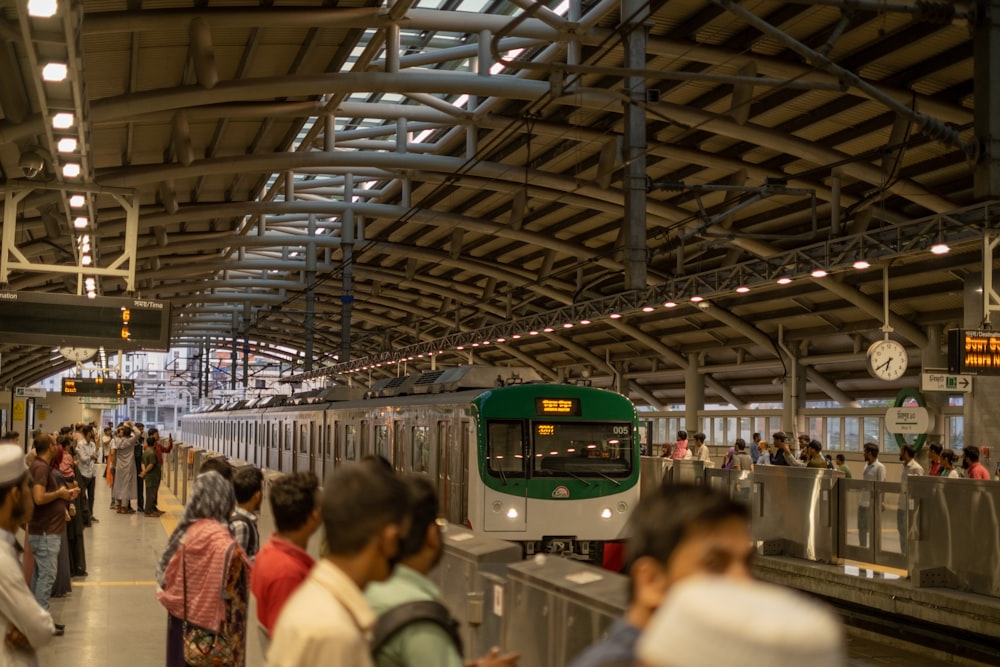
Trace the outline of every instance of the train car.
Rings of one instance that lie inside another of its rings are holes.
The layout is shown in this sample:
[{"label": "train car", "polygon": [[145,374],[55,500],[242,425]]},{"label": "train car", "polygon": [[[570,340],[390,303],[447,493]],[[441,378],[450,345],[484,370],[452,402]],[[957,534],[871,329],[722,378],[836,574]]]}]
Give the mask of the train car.
[{"label": "train car", "polygon": [[600,562],[604,543],[623,539],[626,520],[639,495],[639,457],[636,412],[629,399],[610,391],[583,386],[546,384],[524,380],[538,379],[532,370],[468,366],[391,379],[375,384],[364,399],[340,392],[284,401],[274,407],[251,402],[195,412],[183,419],[184,438],[193,445],[283,472],[312,471],[323,478],[344,462],[375,455],[386,458],[397,471],[430,475],[437,487],[443,515],[451,522],[462,523],[479,532],[521,543],[526,554],[548,551]]}]

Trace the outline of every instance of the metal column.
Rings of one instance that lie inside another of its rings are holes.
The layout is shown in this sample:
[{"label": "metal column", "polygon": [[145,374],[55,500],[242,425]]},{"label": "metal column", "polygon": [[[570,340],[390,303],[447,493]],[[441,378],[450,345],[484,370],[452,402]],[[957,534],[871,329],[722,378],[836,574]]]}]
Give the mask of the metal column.
[{"label": "metal column", "polygon": [[1000,77],[1000,0],[985,0],[979,3],[984,16],[976,24],[973,35],[975,108],[974,115],[975,132],[981,151],[974,173],[974,194],[977,199],[988,199],[1000,196],[1000,86],[996,85]]},{"label": "metal column", "polygon": [[[625,269],[624,284],[625,289],[642,289],[646,287],[646,151],[647,147],[645,110],[646,96],[645,78],[639,76],[625,77],[625,87],[629,99],[624,110],[624,137],[623,154],[624,169],[622,186],[625,202],[621,238],[624,246],[623,261]],[[649,16],[649,4],[641,0],[622,0],[623,31],[625,36],[625,68],[641,71],[646,67],[646,22]]]}]

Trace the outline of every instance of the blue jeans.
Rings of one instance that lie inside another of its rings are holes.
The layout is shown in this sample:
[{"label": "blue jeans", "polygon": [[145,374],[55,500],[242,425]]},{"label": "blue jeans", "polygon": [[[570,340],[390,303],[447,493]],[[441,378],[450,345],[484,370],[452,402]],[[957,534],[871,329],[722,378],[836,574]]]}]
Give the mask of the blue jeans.
[{"label": "blue jeans", "polygon": [[35,565],[32,577],[31,587],[33,594],[40,606],[48,611],[50,607],[49,602],[56,577],[59,552],[61,543],[61,535],[57,534],[45,535],[28,534],[28,540],[31,547]]}]

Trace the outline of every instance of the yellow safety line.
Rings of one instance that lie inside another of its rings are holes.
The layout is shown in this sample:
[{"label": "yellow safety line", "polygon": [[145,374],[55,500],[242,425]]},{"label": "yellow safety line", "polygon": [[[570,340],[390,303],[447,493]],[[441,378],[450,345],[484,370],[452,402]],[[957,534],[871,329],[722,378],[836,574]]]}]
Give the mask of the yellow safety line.
[{"label": "yellow safety line", "polygon": [[136,586],[156,586],[156,581],[128,581],[92,582],[72,582],[72,587],[113,587]]},{"label": "yellow safety line", "polygon": [[160,518],[161,523],[168,536],[172,534],[179,522],[180,516],[183,512],[184,507],[166,484],[162,484],[159,493],[159,498],[163,498],[165,502],[160,505],[165,511]]}]

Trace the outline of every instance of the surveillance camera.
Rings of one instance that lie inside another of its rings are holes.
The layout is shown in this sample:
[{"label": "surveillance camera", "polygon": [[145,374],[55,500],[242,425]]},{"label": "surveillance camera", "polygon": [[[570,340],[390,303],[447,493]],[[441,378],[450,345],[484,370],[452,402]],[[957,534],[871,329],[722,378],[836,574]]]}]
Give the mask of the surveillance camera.
[{"label": "surveillance camera", "polygon": [[42,172],[45,166],[43,158],[35,152],[24,152],[20,158],[19,165],[25,178],[34,178]]}]

